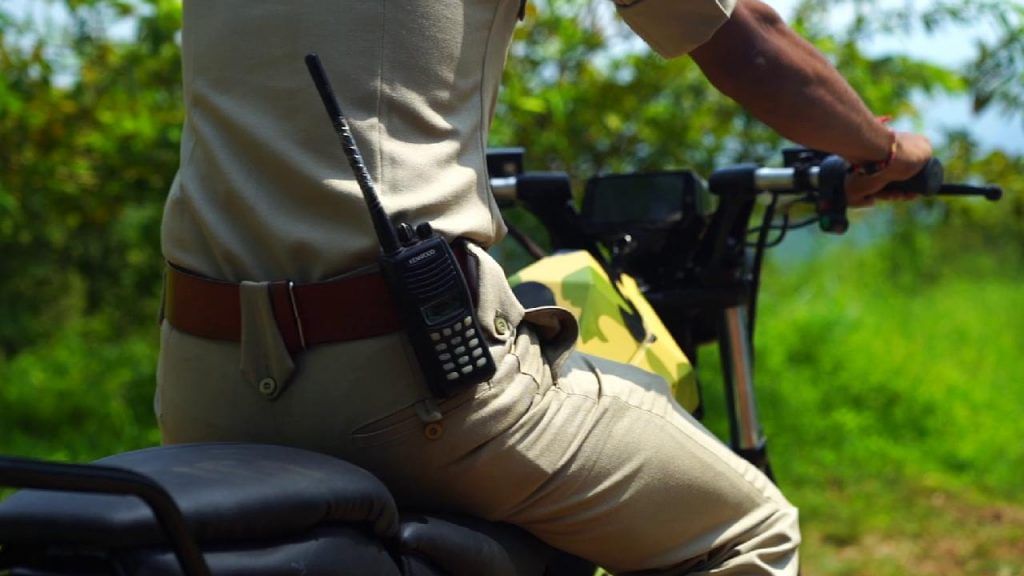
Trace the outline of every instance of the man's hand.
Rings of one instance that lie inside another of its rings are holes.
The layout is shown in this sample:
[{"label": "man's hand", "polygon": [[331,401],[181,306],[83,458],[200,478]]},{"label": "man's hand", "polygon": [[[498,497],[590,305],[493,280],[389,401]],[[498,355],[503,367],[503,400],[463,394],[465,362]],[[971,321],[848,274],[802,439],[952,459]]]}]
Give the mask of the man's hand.
[{"label": "man's hand", "polygon": [[918,173],[932,156],[932,147],[928,139],[921,135],[903,132],[896,132],[896,151],[888,167],[873,175],[850,174],[846,184],[848,205],[852,207],[864,207],[873,205],[877,200],[908,200],[916,198],[916,194],[882,191],[889,183],[909,179]]}]

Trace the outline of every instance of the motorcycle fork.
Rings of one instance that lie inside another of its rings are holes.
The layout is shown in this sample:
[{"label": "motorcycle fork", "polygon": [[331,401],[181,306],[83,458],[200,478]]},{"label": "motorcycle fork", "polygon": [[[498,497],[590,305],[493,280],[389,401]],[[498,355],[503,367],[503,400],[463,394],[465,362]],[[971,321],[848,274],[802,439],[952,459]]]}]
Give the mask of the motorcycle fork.
[{"label": "motorcycle fork", "polygon": [[732,449],[759,469],[774,481],[767,453],[767,440],[762,429],[758,413],[754,383],[752,344],[747,324],[748,311],[746,305],[734,305],[726,308],[721,312],[718,337],[720,358],[722,366]]}]

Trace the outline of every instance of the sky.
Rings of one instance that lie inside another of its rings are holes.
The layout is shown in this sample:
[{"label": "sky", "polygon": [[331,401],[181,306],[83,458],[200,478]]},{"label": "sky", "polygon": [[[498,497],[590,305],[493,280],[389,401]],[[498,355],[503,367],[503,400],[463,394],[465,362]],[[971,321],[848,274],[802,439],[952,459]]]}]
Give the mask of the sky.
[{"label": "sky", "polygon": [[[937,138],[945,128],[966,128],[986,147],[999,148],[1016,153],[1024,153],[1024,122],[1021,118],[1009,119],[997,110],[989,110],[979,116],[973,113],[970,99],[966,97],[943,97],[928,98],[920,97],[917,103],[922,112],[923,129],[927,135]],[[882,37],[863,48],[871,55],[905,54],[948,67],[964,67],[973,53],[975,40],[989,32],[980,24],[968,29],[942,31],[941,35],[928,35],[920,31],[907,35]],[[50,2],[39,0],[0,0],[0,4],[11,7],[17,12],[24,13],[31,10],[38,14],[45,13]],[[785,19],[791,15],[799,0],[767,0]],[[927,6],[932,0],[907,0],[878,0],[883,4],[895,7],[906,6],[919,9]],[[851,17],[852,11],[840,9],[830,18],[837,28]],[[895,123],[898,129],[914,129],[909,121]],[[127,35],[131,33],[129,29],[121,32]]]}]

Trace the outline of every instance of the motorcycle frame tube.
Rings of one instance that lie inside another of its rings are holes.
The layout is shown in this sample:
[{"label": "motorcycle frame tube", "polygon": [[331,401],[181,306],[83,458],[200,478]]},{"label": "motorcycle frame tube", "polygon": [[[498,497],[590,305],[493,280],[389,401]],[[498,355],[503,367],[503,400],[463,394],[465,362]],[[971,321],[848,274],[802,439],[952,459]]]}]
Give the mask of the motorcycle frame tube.
[{"label": "motorcycle frame tube", "polygon": [[154,480],[141,474],[123,469],[104,466],[55,463],[21,458],[0,457],[0,485],[19,488],[81,492],[137,496],[151,508],[186,576],[211,576],[210,570],[197,544],[190,535],[180,510],[168,492]]},{"label": "motorcycle frame tube", "polygon": [[741,454],[763,452],[766,442],[761,426],[759,418],[754,387],[752,350],[749,335],[747,331],[747,305],[738,305],[723,309],[721,316],[719,338],[720,357],[723,369],[723,375],[729,414],[731,439],[734,449]]}]

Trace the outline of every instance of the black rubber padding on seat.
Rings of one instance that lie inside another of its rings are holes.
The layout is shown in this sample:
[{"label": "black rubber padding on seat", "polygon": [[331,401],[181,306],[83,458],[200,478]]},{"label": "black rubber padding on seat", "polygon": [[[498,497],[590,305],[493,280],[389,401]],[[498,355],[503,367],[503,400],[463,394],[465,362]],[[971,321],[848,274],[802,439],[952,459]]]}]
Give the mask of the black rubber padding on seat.
[{"label": "black rubber padding on seat", "polygon": [[[124,453],[97,460],[97,464],[125,468],[148,476],[162,485],[176,501],[199,544],[254,540],[288,539],[325,523],[361,523],[378,536],[394,536],[398,526],[398,514],[393,498],[385,486],[367,471],[336,458],[299,449],[267,445],[221,443],[166,446]],[[64,542],[115,548],[155,546],[164,540],[149,507],[136,497],[30,490],[21,490],[0,503],[0,543]]]},{"label": "black rubber padding on seat", "polygon": [[413,556],[407,555],[402,557],[401,562],[401,572],[402,576],[453,576],[442,571],[434,565],[425,559],[418,556]]},{"label": "black rubber padding on seat", "polygon": [[543,573],[547,561],[553,554],[554,550],[525,531],[512,525],[493,523],[471,518],[447,516],[443,517],[403,514],[400,531],[400,548],[404,562],[403,573],[426,574],[421,566],[417,572],[416,563],[409,561],[418,557],[426,560],[442,574],[504,576],[535,576]]},{"label": "black rubber padding on seat", "polygon": [[[213,575],[223,576],[400,576],[399,568],[379,541],[360,530],[346,527],[323,527],[289,541],[272,544],[245,543],[230,547],[212,547],[203,552]],[[124,574],[154,576],[182,576],[180,566],[172,553],[165,549],[126,550],[111,559],[111,568],[102,572],[89,572],[89,574]],[[50,567],[14,568],[11,576],[83,576],[83,571],[74,569],[75,559],[72,555],[64,560],[64,569]]]},{"label": "black rubber padding on seat", "polygon": [[[268,546],[241,546],[237,548],[216,548],[203,550],[213,575],[221,576],[400,576],[400,570],[379,540],[357,529],[342,527],[330,527],[317,530],[292,542]],[[174,554],[164,551],[133,553],[119,562],[126,573],[150,576],[181,576],[181,571]]]}]

